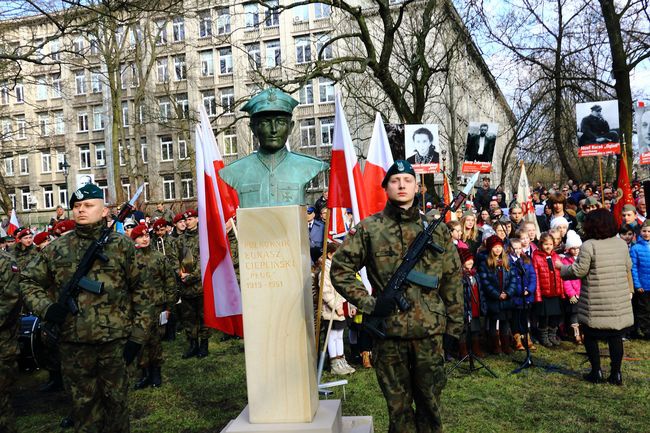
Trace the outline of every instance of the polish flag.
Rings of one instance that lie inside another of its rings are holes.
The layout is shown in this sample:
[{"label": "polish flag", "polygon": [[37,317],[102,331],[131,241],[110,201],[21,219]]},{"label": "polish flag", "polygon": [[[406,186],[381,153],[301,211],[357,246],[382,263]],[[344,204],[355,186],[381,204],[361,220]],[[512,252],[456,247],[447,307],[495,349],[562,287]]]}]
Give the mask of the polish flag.
[{"label": "polish flag", "polygon": [[7,228],[7,234],[11,236],[13,236],[14,232],[20,227],[16,214],[15,209],[12,209],[8,227]]},{"label": "polish flag", "polygon": [[328,238],[331,240],[340,242],[345,236],[350,227],[346,227],[345,220],[345,208],[335,208],[331,209],[330,224],[328,231]]},{"label": "polish flag", "polygon": [[229,192],[226,184],[218,178],[217,171],[224,165],[205,109],[201,103],[199,109],[200,121],[196,128],[196,147],[197,195],[199,219],[199,239],[202,279],[204,295],[204,318],[206,325],[220,330],[228,334],[243,336],[241,292],[237,280],[231,256],[225,225],[225,221],[234,215],[236,207],[235,202],[225,202],[224,198]]},{"label": "polish flag", "polygon": [[369,214],[373,214],[382,211],[386,204],[387,197],[381,184],[388,170],[393,163],[393,158],[384,126],[381,115],[377,112],[372,136],[369,147],[368,154],[363,174],[363,180],[366,193],[368,209]]},{"label": "polish flag", "polygon": [[521,206],[523,213],[523,220],[527,222],[531,222],[535,224],[538,239],[540,235],[540,230],[536,216],[535,210],[535,206],[533,205],[531,191],[523,160],[521,163],[521,169],[517,192],[517,201]]},{"label": "polish flag", "polygon": [[[453,197],[453,193],[451,188],[450,183],[446,174],[443,174],[443,198],[445,206],[450,205]],[[445,222],[456,221],[457,217],[455,212],[447,212],[445,216]]]}]

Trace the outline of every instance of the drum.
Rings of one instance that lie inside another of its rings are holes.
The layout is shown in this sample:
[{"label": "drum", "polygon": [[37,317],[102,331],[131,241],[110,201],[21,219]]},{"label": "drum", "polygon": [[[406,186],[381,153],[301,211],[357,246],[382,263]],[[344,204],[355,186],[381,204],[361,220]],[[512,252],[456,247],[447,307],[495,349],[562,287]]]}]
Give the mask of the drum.
[{"label": "drum", "polygon": [[21,316],[20,321],[20,326],[18,338],[19,348],[19,367],[23,370],[30,371],[42,368],[50,370],[57,368],[59,363],[58,354],[53,354],[43,345],[41,337],[41,327],[42,323],[39,317],[31,314]]}]

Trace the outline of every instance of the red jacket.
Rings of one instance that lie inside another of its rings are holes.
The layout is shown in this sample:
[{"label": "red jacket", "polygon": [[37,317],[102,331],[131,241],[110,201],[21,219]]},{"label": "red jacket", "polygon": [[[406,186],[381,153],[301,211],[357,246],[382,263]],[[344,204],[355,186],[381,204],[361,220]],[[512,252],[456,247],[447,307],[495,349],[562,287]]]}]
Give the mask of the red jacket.
[{"label": "red jacket", "polygon": [[565,298],[565,295],[563,285],[559,270],[555,269],[554,265],[560,258],[558,254],[554,252],[551,253],[551,262],[553,266],[552,271],[549,267],[547,260],[547,255],[540,249],[533,252],[532,263],[537,275],[537,289],[535,293],[535,302],[541,302],[542,298],[557,297]]}]

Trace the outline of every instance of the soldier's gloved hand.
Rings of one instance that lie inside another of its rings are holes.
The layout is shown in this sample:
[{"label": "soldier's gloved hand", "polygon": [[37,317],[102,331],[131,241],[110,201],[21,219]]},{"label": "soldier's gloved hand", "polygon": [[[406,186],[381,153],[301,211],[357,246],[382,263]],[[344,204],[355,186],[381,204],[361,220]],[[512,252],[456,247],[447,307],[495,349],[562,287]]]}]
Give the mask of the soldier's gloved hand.
[{"label": "soldier's gloved hand", "polygon": [[134,360],[138,354],[142,346],[142,345],[131,340],[128,340],[125,345],[123,352],[123,357],[127,366],[131,364]]},{"label": "soldier's gloved hand", "polygon": [[59,324],[63,323],[68,313],[68,311],[66,307],[59,303],[52,303],[48,308],[43,318],[46,321]]},{"label": "soldier's gloved hand", "polygon": [[381,296],[376,299],[376,303],[372,315],[378,317],[385,317],[389,315],[394,312],[396,304],[393,299]]}]

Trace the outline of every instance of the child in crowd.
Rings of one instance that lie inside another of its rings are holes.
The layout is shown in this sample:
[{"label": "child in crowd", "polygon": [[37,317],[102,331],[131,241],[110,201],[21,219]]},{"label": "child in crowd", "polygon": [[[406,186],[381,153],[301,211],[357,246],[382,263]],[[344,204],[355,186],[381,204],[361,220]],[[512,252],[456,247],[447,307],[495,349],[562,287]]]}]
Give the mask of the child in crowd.
[{"label": "child in crowd", "polygon": [[[553,249],[558,255],[563,253],[564,251],[564,246],[561,232],[559,228],[553,228],[548,230],[548,234],[550,235],[553,240],[554,245]],[[541,244],[541,239],[540,242]]]},{"label": "child in crowd", "polygon": [[459,358],[461,359],[467,355],[467,333],[469,332],[472,353],[480,358],[484,356],[481,350],[480,345],[481,318],[484,317],[487,311],[487,306],[479,288],[479,284],[476,270],[474,267],[474,257],[469,249],[459,249],[463,272],[462,277],[464,293],[464,313],[467,321],[459,342]]},{"label": "child in crowd", "polygon": [[517,239],[521,242],[522,254],[524,254],[530,258],[532,257],[532,253],[538,248],[535,244],[531,242],[528,231],[522,228],[515,232],[515,239]]},{"label": "child in crowd", "polygon": [[566,235],[569,229],[569,222],[566,218],[559,216],[561,217],[556,217],[551,220],[550,225],[551,230],[557,229],[559,232],[561,238],[561,242],[564,243],[566,242]]},{"label": "child in crowd", "polygon": [[468,244],[463,241],[462,238],[463,233],[462,230],[461,222],[457,221],[450,221],[446,223],[451,235],[452,241],[457,248],[461,249],[465,249],[469,248]]},{"label": "child in crowd", "polygon": [[534,252],[532,260],[537,278],[537,285],[535,295],[535,308],[538,321],[541,342],[545,347],[560,346],[560,341],[557,335],[558,326],[562,316],[561,301],[564,296],[564,290],[559,271],[555,269],[555,262],[560,259],[559,255],[554,251],[554,238],[550,233],[546,232],[540,236],[539,249]]},{"label": "child in crowd", "polygon": [[[580,278],[571,280],[563,280],[564,291],[568,302],[565,306],[565,314],[569,314],[569,323],[573,331],[574,339],[577,344],[581,344],[582,340],[579,329],[577,304],[580,296],[581,282]],[[578,257],[582,242],[578,234],[570,229],[567,233],[565,247],[566,253],[561,260],[563,265],[572,265]]]},{"label": "child in crowd", "polygon": [[646,219],[643,223],[639,237],[636,244],[631,248],[630,253],[632,264],[632,273],[634,288],[634,293],[633,302],[635,322],[635,329],[642,333],[644,339],[650,339],[650,220]]},{"label": "child in crowd", "polygon": [[503,240],[498,235],[493,235],[485,241],[487,257],[479,264],[479,286],[486,301],[489,326],[490,346],[490,351],[494,354],[504,353],[508,354],[512,353],[511,342],[512,335],[510,327],[512,299],[518,284],[516,280],[517,274],[511,272],[507,254],[504,248]]},{"label": "child in crowd", "polygon": [[527,231],[530,241],[531,245],[533,245],[536,249],[538,245],[537,244],[538,239],[537,238],[537,227],[535,223],[529,221],[522,224],[522,230],[523,230]]},{"label": "child in crowd", "polygon": [[[511,326],[514,336],[515,346],[516,350],[525,350],[524,344],[528,344],[529,350],[537,350],[534,345],[528,332],[529,308],[534,301],[534,296],[537,284],[535,271],[531,263],[530,257],[523,253],[521,240],[517,238],[512,238],[509,250],[509,259],[513,273],[518,274],[516,279],[518,283],[512,301],[513,305]],[[526,237],[528,233],[524,233]]]},{"label": "child in crowd", "polygon": [[507,248],[509,246],[509,242],[506,224],[502,222],[498,221],[494,223],[493,224],[493,228],[495,232],[495,233],[501,240],[504,245],[504,248]]},{"label": "child in crowd", "polygon": [[633,227],[628,224],[623,223],[620,228],[618,232],[618,236],[626,242],[629,249],[636,243],[635,239],[636,235]]}]

